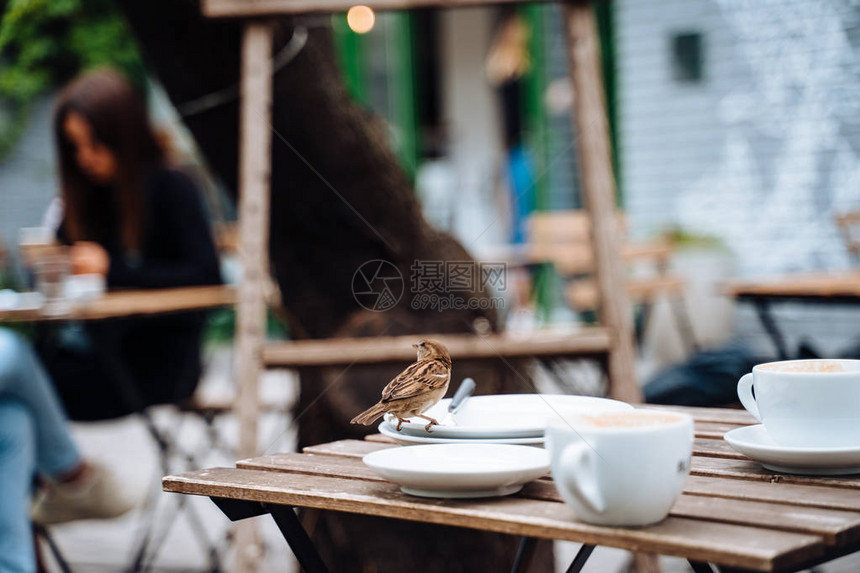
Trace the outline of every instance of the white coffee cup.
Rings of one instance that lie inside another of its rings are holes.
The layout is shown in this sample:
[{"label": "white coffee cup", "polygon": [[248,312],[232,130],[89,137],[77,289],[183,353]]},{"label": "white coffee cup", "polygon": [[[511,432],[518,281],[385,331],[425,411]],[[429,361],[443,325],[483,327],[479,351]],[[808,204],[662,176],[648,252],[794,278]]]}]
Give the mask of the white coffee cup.
[{"label": "white coffee cup", "polygon": [[689,472],[694,432],[692,418],[684,414],[644,410],[588,415],[565,416],[564,424],[551,421],[547,427],[545,447],[550,453],[552,473],[557,489],[579,519],[592,524],[619,526],[640,526],[655,523],[664,519],[683,488],[683,484]]},{"label": "white coffee cup", "polygon": [[860,447],[860,360],[827,360],[799,360],[775,362],[756,365],[751,373],[743,376],[738,383],[738,395],[743,405],[754,417],[763,422],[766,431],[778,445],[792,447]]},{"label": "white coffee cup", "polygon": [[105,277],[100,274],[79,274],[70,276],[66,279],[65,286],[65,297],[76,302],[91,302],[99,298],[104,295],[106,288],[106,284]]}]

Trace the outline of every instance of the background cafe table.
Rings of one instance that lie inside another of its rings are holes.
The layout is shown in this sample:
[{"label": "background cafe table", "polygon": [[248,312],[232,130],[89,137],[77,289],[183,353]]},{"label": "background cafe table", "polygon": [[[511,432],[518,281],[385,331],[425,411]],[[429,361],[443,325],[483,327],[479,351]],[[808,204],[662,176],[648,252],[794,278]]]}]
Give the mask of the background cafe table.
[{"label": "background cafe table", "polygon": [[788,275],[769,279],[753,280],[740,280],[729,282],[723,290],[726,294],[739,300],[753,303],[761,323],[773,342],[780,360],[791,359],[784,337],[770,311],[770,305],[775,302],[797,301],[827,305],[840,304],[860,304],[860,270],[835,273],[815,273]]},{"label": "background cafe table", "polygon": [[0,324],[19,322],[41,323],[71,321],[87,321],[90,327],[87,331],[92,338],[95,357],[112,376],[123,399],[131,410],[140,414],[149,431],[164,454],[170,446],[145,409],[145,403],[125,364],[118,358],[121,354],[120,347],[123,340],[122,331],[110,327],[111,319],[151,316],[182,312],[197,311],[232,305],[236,303],[236,289],[229,286],[218,285],[212,286],[159,289],[110,291],[93,301],[75,304],[69,312],[61,315],[45,315],[38,309],[0,310]]},{"label": "background cafe table", "polygon": [[584,544],[569,571],[579,571],[595,546],[601,545],[643,552],[678,556],[689,560],[696,573],[711,571],[710,562],[722,570],[795,571],[860,550],[860,475],[844,477],[814,477],[774,474],[730,448],[721,437],[729,430],[756,422],[745,411],[698,408],[664,407],[671,410],[689,412],[697,422],[691,474],[668,519],[654,526],[627,529],[588,525],[575,520],[548,477],[527,484],[521,492],[513,496],[475,500],[442,500],[418,498],[401,493],[398,486],[377,476],[360,461],[363,454],[383,448],[400,447],[375,434],[364,441],[346,440],[306,448],[303,453],[275,454],[237,462],[237,468],[212,468],[163,478],[164,491],[207,496],[233,521],[271,513],[306,572],[327,570],[292,508],[311,508],[486,530],[522,537],[521,549],[512,570],[527,571],[530,550],[536,538],[567,540]]},{"label": "background cafe table", "polygon": [[69,313],[55,316],[44,315],[39,309],[0,310],[0,322],[44,322],[67,321],[88,321],[202,310],[231,305],[236,302],[236,290],[232,287],[220,285],[216,286],[169,288],[165,289],[129,290],[109,291],[99,298],[89,302],[75,304]]}]

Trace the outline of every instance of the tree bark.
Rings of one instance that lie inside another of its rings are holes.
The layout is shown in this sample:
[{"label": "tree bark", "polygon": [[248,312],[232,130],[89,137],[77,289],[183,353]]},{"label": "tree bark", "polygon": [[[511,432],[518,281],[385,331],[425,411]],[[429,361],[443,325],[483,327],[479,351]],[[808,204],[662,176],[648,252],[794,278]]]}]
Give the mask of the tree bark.
[{"label": "tree bark", "polygon": [[[425,222],[414,192],[389,147],[386,129],[379,119],[350,100],[337,68],[330,28],[314,25],[301,52],[274,75],[270,261],[294,338],[390,335],[424,332],[469,332],[477,319],[484,319],[496,330],[499,318],[493,310],[413,310],[406,295],[394,309],[380,313],[361,309],[352,293],[353,275],[364,262],[380,259],[396,265],[408,288],[413,261],[472,260],[463,247],[449,235],[433,229]],[[324,513],[315,519],[312,534],[332,571],[390,571],[417,568],[423,571],[472,571],[509,569],[518,544],[515,538],[482,532],[391,522],[375,518]],[[208,94],[238,85],[241,21],[202,19],[196,1],[119,1],[150,65],[176,107]],[[365,430],[348,425],[348,419],[377,400],[381,387],[404,366],[302,371],[298,416],[300,445],[362,435]],[[238,102],[234,99],[184,120],[211,168],[235,196],[237,186]],[[470,374],[477,379],[481,393],[534,391],[504,363],[483,363],[454,365],[455,384]],[[289,42],[298,19],[275,20],[275,54]],[[536,555],[534,570],[548,570],[552,559],[548,543]],[[458,296],[482,298],[489,294],[473,290]]]}]

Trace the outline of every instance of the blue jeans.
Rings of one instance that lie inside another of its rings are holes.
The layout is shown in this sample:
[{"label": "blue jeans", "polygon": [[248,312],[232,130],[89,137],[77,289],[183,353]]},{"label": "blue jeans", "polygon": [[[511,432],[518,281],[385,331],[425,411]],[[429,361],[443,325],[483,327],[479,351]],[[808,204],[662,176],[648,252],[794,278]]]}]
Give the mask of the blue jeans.
[{"label": "blue jeans", "polygon": [[29,516],[29,503],[33,479],[36,474],[55,476],[75,468],[82,459],[72,440],[64,412],[42,365],[28,343],[9,330],[0,329],[0,497],[0,573],[35,572],[35,566]]}]

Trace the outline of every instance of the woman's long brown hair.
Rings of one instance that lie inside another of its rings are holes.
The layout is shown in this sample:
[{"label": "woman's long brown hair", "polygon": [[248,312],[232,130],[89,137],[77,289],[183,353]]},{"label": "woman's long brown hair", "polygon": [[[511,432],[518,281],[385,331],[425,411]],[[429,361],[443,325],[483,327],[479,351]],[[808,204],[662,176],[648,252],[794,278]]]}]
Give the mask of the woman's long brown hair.
[{"label": "woman's long brown hair", "polygon": [[112,186],[116,196],[121,244],[128,253],[141,250],[144,225],[144,180],[148,169],[164,160],[164,153],[150,125],[145,103],[132,86],[120,73],[106,68],[84,74],[65,87],[58,98],[54,119],[54,127],[65,215],[65,227],[69,240],[95,240],[95,230],[87,208],[89,202],[100,200],[93,192],[96,186],[78,166],[75,148],[65,135],[64,124],[69,113],[77,113],[88,122],[97,141],[108,148],[115,157],[117,174]]}]

